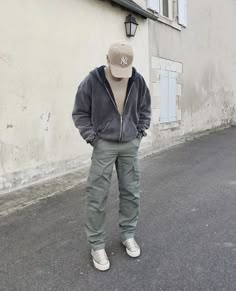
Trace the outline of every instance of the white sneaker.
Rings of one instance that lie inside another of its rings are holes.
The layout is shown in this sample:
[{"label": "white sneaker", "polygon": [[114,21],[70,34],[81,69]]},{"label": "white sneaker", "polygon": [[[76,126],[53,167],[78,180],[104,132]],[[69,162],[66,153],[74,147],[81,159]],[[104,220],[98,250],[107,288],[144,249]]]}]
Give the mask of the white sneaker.
[{"label": "white sneaker", "polygon": [[139,245],[137,243],[134,238],[129,238],[131,239],[128,239],[122,242],[122,244],[126,247],[126,251],[129,256],[132,257],[136,257],[140,256],[140,252],[141,253]]},{"label": "white sneaker", "polygon": [[107,256],[105,249],[97,250],[93,250],[92,248],[91,253],[93,259],[93,263],[96,269],[100,270],[101,271],[105,271],[109,269],[110,267],[110,263]]}]

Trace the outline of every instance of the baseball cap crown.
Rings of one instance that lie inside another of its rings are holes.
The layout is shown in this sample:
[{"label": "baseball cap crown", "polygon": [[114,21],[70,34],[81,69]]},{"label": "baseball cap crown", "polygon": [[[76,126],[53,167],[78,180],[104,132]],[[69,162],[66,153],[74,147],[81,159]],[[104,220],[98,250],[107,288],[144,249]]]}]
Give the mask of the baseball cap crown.
[{"label": "baseball cap crown", "polygon": [[118,43],[113,43],[110,47],[108,52],[108,56],[110,63],[111,72],[114,77],[121,78],[127,78],[131,77],[132,73],[133,54],[133,50],[131,46],[128,44],[124,42],[116,42]]}]

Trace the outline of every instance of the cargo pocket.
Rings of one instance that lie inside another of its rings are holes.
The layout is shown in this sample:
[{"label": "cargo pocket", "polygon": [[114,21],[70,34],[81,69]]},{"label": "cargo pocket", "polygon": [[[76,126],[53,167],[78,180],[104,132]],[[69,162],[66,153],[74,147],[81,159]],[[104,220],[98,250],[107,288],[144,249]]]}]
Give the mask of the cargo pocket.
[{"label": "cargo pocket", "polygon": [[109,183],[108,185],[107,181],[104,176],[104,168],[97,165],[93,165],[90,170],[90,171],[88,179],[88,183],[86,191],[87,193],[87,202],[88,208],[90,211],[97,212],[104,211],[106,201],[107,197]]},{"label": "cargo pocket", "polygon": [[139,199],[140,195],[140,174],[139,167],[137,159],[134,163],[133,168],[133,173],[132,190],[132,194],[134,198],[135,196],[135,199]]},{"label": "cargo pocket", "polygon": [[89,184],[92,188],[97,190],[97,192],[103,191],[106,190],[105,192],[109,189],[111,178],[112,172],[112,168],[111,168],[107,166],[101,166],[95,165],[91,167],[89,175]]},{"label": "cargo pocket", "polygon": [[96,165],[91,165],[91,166],[88,179],[88,185],[93,188],[96,187],[102,187],[103,185],[103,168]]}]

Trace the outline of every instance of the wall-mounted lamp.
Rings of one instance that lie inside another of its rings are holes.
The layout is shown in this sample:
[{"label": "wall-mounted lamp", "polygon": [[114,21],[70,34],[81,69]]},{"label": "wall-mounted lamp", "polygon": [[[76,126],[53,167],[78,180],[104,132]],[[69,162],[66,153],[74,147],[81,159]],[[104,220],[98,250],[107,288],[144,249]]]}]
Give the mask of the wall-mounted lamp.
[{"label": "wall-mounted lamp", "polygon": [[126,18],[125,24],[126,34],[129,37],[134,37],[137,29],[138,24],[135,17],[133,15],[129,14]]}]

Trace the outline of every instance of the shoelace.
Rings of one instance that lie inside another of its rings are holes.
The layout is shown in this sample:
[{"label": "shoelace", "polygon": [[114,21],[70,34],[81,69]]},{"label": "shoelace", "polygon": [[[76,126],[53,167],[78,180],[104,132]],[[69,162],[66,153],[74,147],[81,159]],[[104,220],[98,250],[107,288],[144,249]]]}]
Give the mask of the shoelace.
[{"label": "shoelace", "polygon": [[127,248],[131,249],[134,248],[138,248],[138,246],[135,240],[127,240],[126,243]]},{"label": "shoelace", "polygon": [[96,261],[108,260],[106,259],[108,259],[106,254],[105,251],[96,251],[98,252],[94,252],[94,254]]}]

